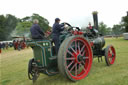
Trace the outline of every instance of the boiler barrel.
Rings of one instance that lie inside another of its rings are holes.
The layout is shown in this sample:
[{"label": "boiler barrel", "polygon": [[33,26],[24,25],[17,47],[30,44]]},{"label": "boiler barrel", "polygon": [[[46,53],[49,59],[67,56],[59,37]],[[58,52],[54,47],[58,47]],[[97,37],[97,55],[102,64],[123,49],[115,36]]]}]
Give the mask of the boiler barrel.
[{"label": "boiler barrel", "polygon": [[96,38],[94,41],[93,39],[94,46],[95,46],[101,49],[102,48],[104,47],[105,43],[104,37],[100,37]]}]

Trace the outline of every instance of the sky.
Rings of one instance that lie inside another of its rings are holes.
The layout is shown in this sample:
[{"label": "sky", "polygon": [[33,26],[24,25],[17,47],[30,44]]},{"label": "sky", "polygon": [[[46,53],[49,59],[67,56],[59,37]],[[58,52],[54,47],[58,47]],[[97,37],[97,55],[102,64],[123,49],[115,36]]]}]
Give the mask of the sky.
[{"label": "sky", "polygon": [[0,0],[0,15],[2,14],[7,15],[5,14],[10,14],[14,15],[19,18],[22,18],[26,16],[30,16],[34,13],[36,13],[42,16],[47,19],[50,23],[50,26],[52,26],[54,22],[54,19],[57,17],[61,19],[61,22],[67,22],[74,26],[80,26],[78,27],[87,26],[90,21],[93,25],[93,21],[92,12],[94,11],[98,11],[98,16],[99,22],[103,21],[108,27],[112,27],[115,24],[119,24],[121,20],[121,17],[126,15],[126,11],[128,11],[128,0]]}]

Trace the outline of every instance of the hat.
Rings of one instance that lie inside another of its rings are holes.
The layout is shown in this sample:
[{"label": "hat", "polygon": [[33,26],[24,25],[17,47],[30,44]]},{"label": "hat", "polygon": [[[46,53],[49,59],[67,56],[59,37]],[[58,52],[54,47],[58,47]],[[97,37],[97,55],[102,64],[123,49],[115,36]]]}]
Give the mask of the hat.
[{"label": "hat", "polygon": [[58,18],[56,18],[55,21],[60,21],[60,19]]}]

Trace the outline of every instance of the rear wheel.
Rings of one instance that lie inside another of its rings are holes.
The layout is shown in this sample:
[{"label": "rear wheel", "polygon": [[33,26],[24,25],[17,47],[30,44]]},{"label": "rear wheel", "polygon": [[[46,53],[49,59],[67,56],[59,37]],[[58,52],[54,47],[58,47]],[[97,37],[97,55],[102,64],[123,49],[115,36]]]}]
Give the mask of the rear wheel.
[{"label": "rear wheel", "polygon": [[69,38],[65,40],[64,40],[59,50],[58,57],[58,66],[60,73],[67,77],[69,79],[73,81],[81,80],[81,79],[85,78],[88,74],[91,68],[92,62],[93,57],[92,52],[90,45],[87,40],[83,37],[79,37],[79,36],[77,37],[73,36]]},{"label": "rear wheel", "polygon": [[105,60],[107,65],[109,66],[113,64],[114,64],[116,56],[115,48],[111,45],[110,45],[106,47],[105,50]]}]

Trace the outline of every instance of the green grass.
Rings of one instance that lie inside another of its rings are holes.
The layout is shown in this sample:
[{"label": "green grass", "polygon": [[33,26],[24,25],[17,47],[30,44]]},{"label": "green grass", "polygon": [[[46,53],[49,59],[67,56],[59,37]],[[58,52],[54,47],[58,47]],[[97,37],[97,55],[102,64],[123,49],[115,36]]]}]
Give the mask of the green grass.
[{"label": "green grass", "polygon": [[[75,82],[76,83],[68,81],[66,78],[59,74],[58,74],[54,76],[49,76],[42,74],[40,76],[35,84],[36,85],[128,85],[128,40],[124,40],[123,38],[114,39],[110,38],[107,38],[106,41],[106,45],[110,44],[114,45],[114,46],[116,50],[117,55],[115,63],[111,66],[107,67],[104,59],[103,57],[103,62],[98,63],[98,61],[96,57],[93,61],[93,62],[91,70],[89,74],[85,79]],[[33,82],[29,80],[27,74],[27,67],[29,59],[30,59],[34,56],[33,55],[31,48],[20,51],[15,51],[11,49],[10,48],[7,52],[6,50],[1,54],[0,55],[0,73],[1,71],[0,78],[0,85],[34,85],[31,83]]]}]

